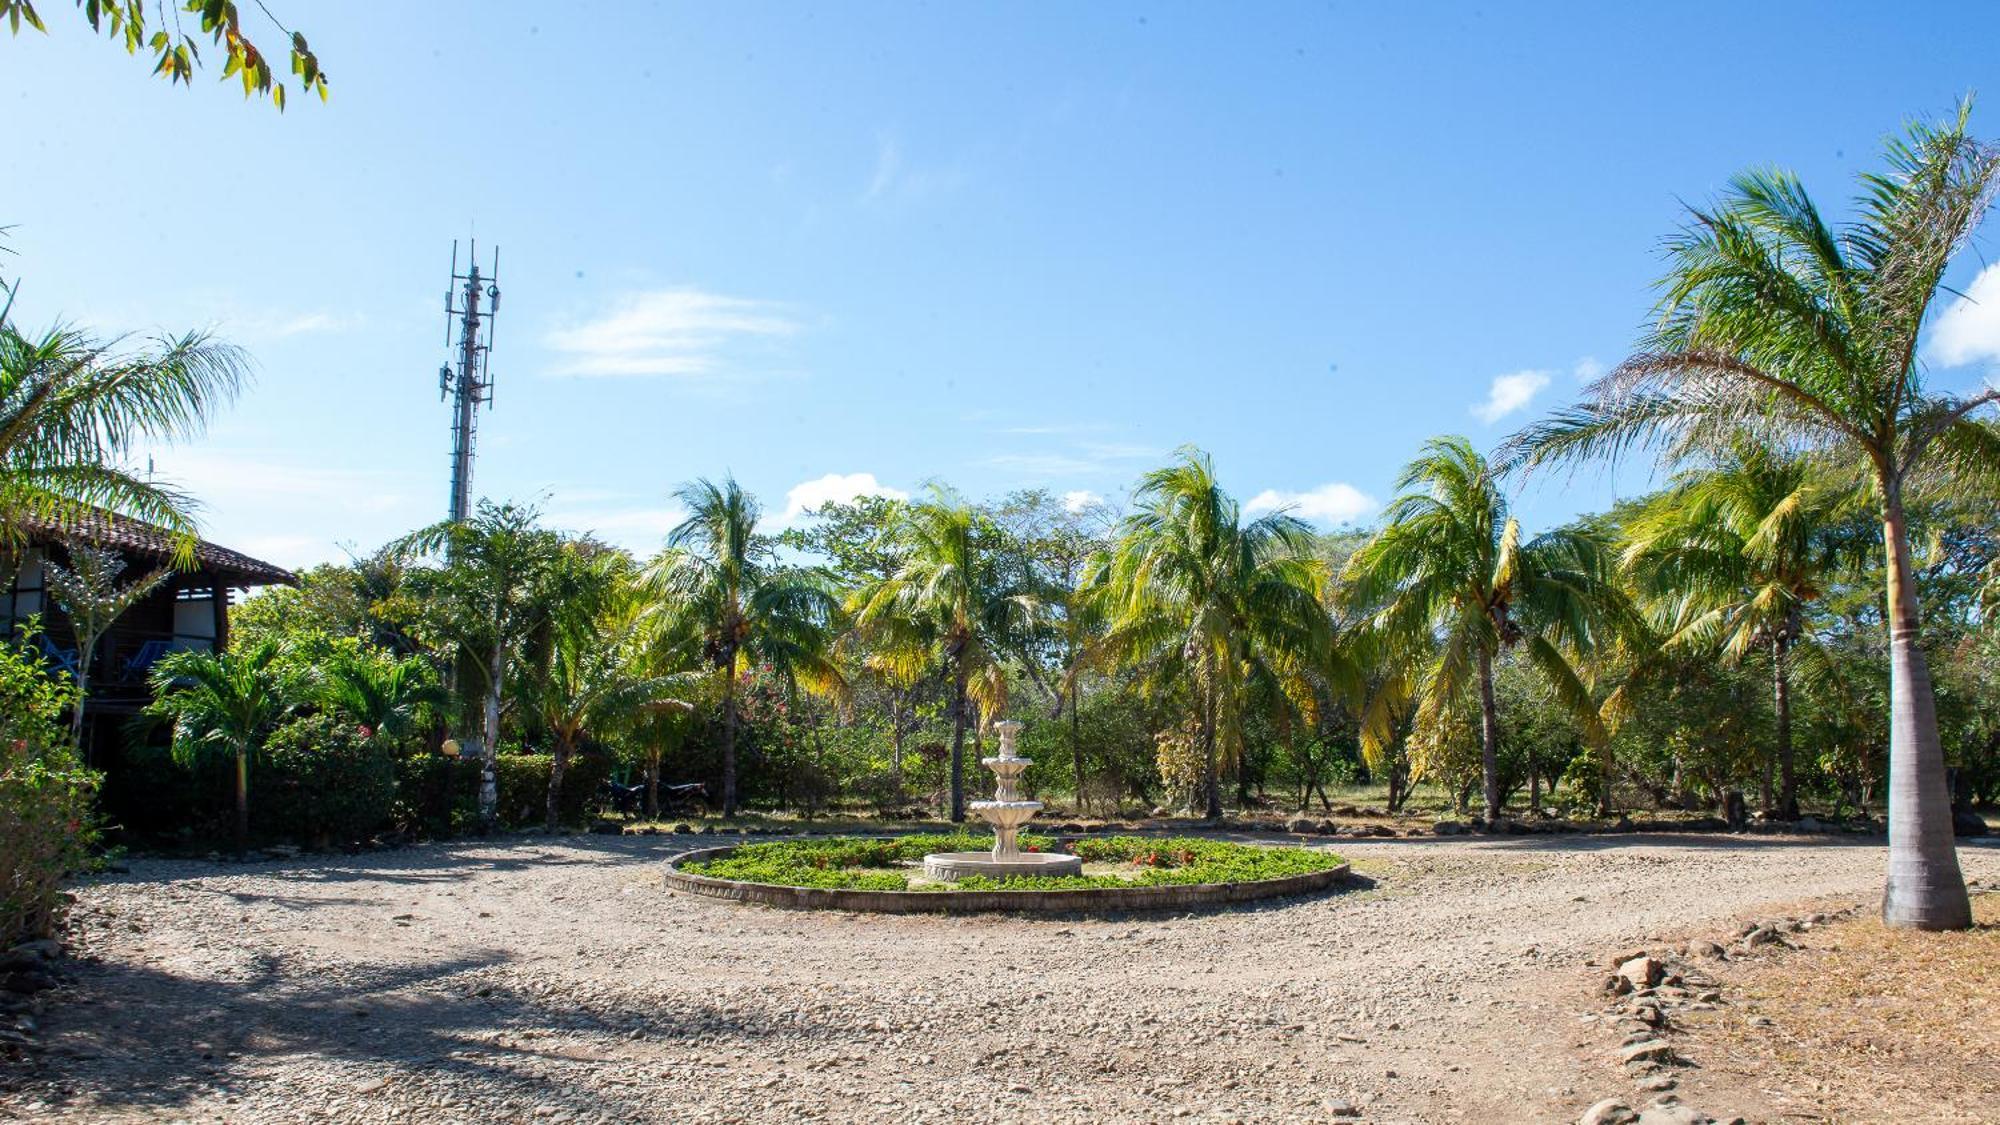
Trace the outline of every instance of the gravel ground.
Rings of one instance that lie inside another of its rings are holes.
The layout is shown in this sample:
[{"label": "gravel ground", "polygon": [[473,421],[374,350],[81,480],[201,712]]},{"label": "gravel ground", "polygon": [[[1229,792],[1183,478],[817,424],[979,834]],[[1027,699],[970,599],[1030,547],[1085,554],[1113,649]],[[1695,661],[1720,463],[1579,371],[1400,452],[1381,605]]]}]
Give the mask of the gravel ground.
[{"label": "gravel ground", "polygon": [[[1363,877],[1346,893],[1207,914],[1080,919],[901,917],[786,912],[672,894],[658,880],[671,838],[537,838],[241,865],[149,860],[81,888],[70,979],[42,1021],[47,1050],[0,1095],[0,1116],[73,1120],[386,1121],[1309,1121],[1360,1116],[1373,1121],[1566,1121],[1625,1081],[1575,1025],[1603,971],[1583,968],[1632,943],[1690,934],[1785,903],[1859,901],[1877,893],[1884,860],[1879,841],[1617,836],[1339,842]],[[2000,849],[1964,849],[1968,876],[2000,878]]]}]

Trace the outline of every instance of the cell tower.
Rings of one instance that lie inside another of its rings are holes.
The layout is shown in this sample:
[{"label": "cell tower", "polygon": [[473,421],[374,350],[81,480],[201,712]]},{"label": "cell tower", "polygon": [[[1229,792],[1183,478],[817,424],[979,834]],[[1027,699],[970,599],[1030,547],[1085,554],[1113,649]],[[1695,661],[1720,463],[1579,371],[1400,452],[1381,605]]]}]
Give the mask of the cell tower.
[{"label": "cell tower", "polygon": [[468,273],[457,272],[458,242],[453,245],[451,285],[446,294],[446,345],[453,348],[452,331],[455,324],[459,335],[454,350],[455,362],[440,367],[440,398],[453,401],[453,447],[449,519],[456,523],[468,518],[471,506],[472,465],[475,449],[477,409],[482,403],[490,407],[493,397],[488,361],[493,341],[493,324],[501,296],[497,285],[498,249],[494,249],[492,271],[483,276],[476,262],[476,240],[470,244]]}]

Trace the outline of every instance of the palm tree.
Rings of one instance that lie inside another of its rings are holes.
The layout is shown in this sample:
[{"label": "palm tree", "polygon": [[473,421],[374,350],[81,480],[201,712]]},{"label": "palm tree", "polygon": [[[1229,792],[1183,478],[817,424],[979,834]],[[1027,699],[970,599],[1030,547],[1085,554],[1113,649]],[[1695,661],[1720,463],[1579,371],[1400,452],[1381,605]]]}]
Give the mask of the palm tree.
[{"label": "palm tree", "polygon": [[620,598],[618,603],[600,611],[567,614],[555,623],[546,669],[538,678],[535,694],[540,719],[553,737],[553,757],[546,811],[546,830],[552,833],[557,829],[562,783],[574,752],[586,736],[632,725],[644,714],[693,708],[681,698],[692,685],[686,673],[659,674],[646,635],[647,622],[630,598]]},{"label": "palm tree", "polygon": [[1094,646],[1098,657],[1150,668],[1157,683],[1186,685],[1192,699],[1203,761],[1206,816],[1221,818],[1220,759],[1223,746],[1239,760],[1247,687],[1260,675],[1303,690],[1305,672],[1334,670],[1330,622],[1318,601],[1327,573],[1312,557],[1309,528],[1281,511],[1244,524],[1238,503],[1218,484],[1209,455],[1186,447],[1174,463],[1146,474],[1134,494],[1135,509],[1122,521],[1111,554],[1089,583],[1106,616],[1106,633]]},{"label": "palm tree", "polygon": [[425,714],[446,701],[432,666],[417,657],[398,659],[375,651],[342,651],[320,669],[316,685],[319,704],[346,715],[366,730],[367,736],[399,744],[422,731]]},{"label": "palm tree", "polygon": [[997,674],[1027,624],[1035,618],[1040,604],[1029,590],[1004,580],[992,549],[995,535],[988,519],[949,488],[933,484],[926,497],[901,509],[893,532],[902,560],[895,574],[866,591],[859,603],[857,625],[878,641],[878,653],[892,654],[887,663],[907,670],[932,657],[941,659],[953,683],[953,740],[951,756],[950,817],[955,823],[965,820],[964,741],[975,693],[985,715],[999,714],[1005,705],[1005,676]]},{"label": "palm tree", "polygon": [[277,664],[281,649],[273,642],[264,643],[228,652],[186,651],[168,655],[153,666],[150,676],[154,698],[145,713],[173,720],[172,755],[185,766],[211,754],[229,755],[234,761],[235,801],[235,842],[239,852],[248,845],[248,773],[250,760],[260,751],[264,736],[287,709]]},{"label": "palm tree", "polygon": [[576,593],[582,575],[578,557],[558,533],[538,526],[538,512],[531,506],[482,502],[473,518],[462,522],[447,521],[419,530],[391,547],[398,556],[443,556],[446,566],[412,579],[433,587],[431,603],[442,612],[434,626],[459,652],[453,671],[461,688],[471,686],[478,692],[479,718],[475,750],[483,763],[479,801],[482,821],[490,831],[498,815],[497,756],[506,685],[520,647],[548,627],[548,622]]},{"label": "palm tree", "polygon": [[158,588],[171,574],[166,570],[156,570],[122,586],[118,580],[128,565],[121,554],[114,550],[72,540],[66,547],[67,565],[51,561],[44,567],[49,591],[67,617],[77,642],[76,699],[71,716],[72,742],[81,753],[85,711],[90,689],[90,676],[98,643],[119,617]]},{"label": "palm tree", "polygon": [[1766,761],[1761,794],[1765,813],[1794,819],[1798,814],[1791,706],[1794,648],[1806,640],[1806,611],[1820,599],[1836,569],[1852,563],[1859,552],[1848,532],[1866,497],[1806,458],[1786,456],[1757,444],[1741,443],[1715,468],[1687,473],[1671,488],[1653,497],[1625,522],[1622,565],[1638,592],[1654,606],[1668,647],[1718,652],[1734,663],[1760,648],[1771,656],[1777,786],[1773,791],[1771,761]]},{"label": "palm tree", "polygon": [[702,657],[717,674],[723,714],[722,816],[733,817],[737,810],[737,679],[751,661],[763,663],[814,686],[830,687],[840,678],[830,655],[837,604],[825,585],[808,572],[779,565],[770,540],[756,532],[761,506],[731,477],[719,484],[701,478],[682,487],[676,496],[690,514],[669,533],[666,550],[650,564],[644,580],[656,606],[670,622],[679,619],[700,636]]},{"label": "palm tree", "polygon": [[1370,627],[1381,635],[1383,650],[1402,652],[1407,674],[1390,678],[1388,686],[1414,703],[1415,748],[1438,749],[1466,730],[1462,706],[1469,691],[1477,691],[1484,816],[1491,825],[1503,812],[1498,761],[1499,717],[1494,688],[1494,663],[1504,650],[1525,644],[1525,654],[1544,676],[1555,698],[1599,737],[1592,692],[1571,658],[1592,649],[1611,625],[1618,605],[1615,588],[1604,579],[1605,551],[1594,537],[1566,528],[1525,541],[1490,465],[1464,437],[1449,436],[1431,439],[1397,481],[1398,496],[1385,511],[1383,529],[1350,559],[1346,572],[1350,597],[1371,611]]},{"label": "palm tree", "polygon": [[1890,855],[1882,915],[1889,924],[1930,930],[1969,926],[1970,905],[1958,863],[1929,671],[1924,654],[1904,493],[1925,475],[1959,481],[2000,463],[2000,437],[1973,416],[2000,399],[2000,389],[1956,396],[1927,389],[1918,351],[1921,331],[1944,274],[1981,222],[2000,175],[2000,150],[1968,136],[1969,102],[1945,125],[1916,123],[1886,145],[1886,170],[1865,175],[1853,220],[1831,226],[1795,176],[1778,171],[1739,174],[1718,206],[1691,209],[1692,223],[1669,243],[1658,321],[1636,354],[1591,386],[1581,403],[1525,430],[1510,442],[1511,458],[1528,468],[1650,449],[1668,464],[1724,449],[1745,432],[1772,445],[1819,450],[1866,473],[1872,482],[1885,553],[1891,677]]},{"label": "palm tree", "polygon": [[65,326],[31,336],[0,315],[0,550],[20,545],[25,524],[70,526],[92,509],[108,510],[175,531],[188,558],[195,542],[190,499],[182,493],[123,467],[139,447],[199,434],[217,408],[233,399],[248,379],[251,364],[242,351],[200,333],[161,339],[137,351]]}]

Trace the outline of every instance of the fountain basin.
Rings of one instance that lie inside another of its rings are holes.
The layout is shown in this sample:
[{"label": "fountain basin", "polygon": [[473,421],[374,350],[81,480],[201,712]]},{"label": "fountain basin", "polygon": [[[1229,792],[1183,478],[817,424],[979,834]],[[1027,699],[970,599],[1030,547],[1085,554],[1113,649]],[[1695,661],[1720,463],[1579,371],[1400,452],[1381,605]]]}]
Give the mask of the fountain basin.
[{"label": "fountain basin", "polygon": [[997,859],[990,851],[930,853],[924,857],[924,873],[935,880],[950,881],[975,876],[997,879],[1020,876],[1057,876],[1082,874],[1083,860],[1078,856],[1056,853],[1018,852],[1004,859]]}]

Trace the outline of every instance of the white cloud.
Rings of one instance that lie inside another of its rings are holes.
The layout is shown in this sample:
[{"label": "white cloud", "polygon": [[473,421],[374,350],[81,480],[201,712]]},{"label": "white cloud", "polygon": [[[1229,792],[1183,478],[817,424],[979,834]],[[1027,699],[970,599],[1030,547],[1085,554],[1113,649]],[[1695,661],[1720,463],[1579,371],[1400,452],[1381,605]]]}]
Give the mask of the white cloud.
[{"label": "white cloud", "polygon": [[1490,385],[1487,401],[1472,406],[1472,414],[1489,424],[1526,407],[1536,394],[1548,385],[1550,378],[1548,371],[1524,370],[1495,377]]},{"label": "white cloud", "polygon": [[1289,492],[1267,489],[1254,496],[1246,506],[1246,511],[1253,514],[1268,511],[1285,510],[1304,519],[1329,524],[1349,522],[1374,512],[1377,507],[1375,500],[1345,482],[1331,482],[1303,492]]},{"label": "white cloud", "polygon": [[1102,503],[1103,499],[1098,493],[1088,490],[1072,490],[1064,493],[1062,498],[1064,509],[1073,514],[1082,512],[1091,507]]},{"label": "white cloud", "polygon": [[1982,360],[2000,361],[2000,262],[1983,269],[1965,290],[1934,322],[1926,349],[1933,361],[1947,367],[1967,364]]},{"label": "white cloud", "polygon": [[802,482],[788,490],[786,507],[777,522],[780,526],[789,525],[805,515],[814,512],[827,503],[846,503],[863,496],[878,496],[896,500],[908,499],[909,492],[882,484],[872,473],[862,472],[846,474],[830,473],[818,478]]},{"label": "white cloud", "polygon": [[790,336],[799,326],[771,302],[732,297],[687,287],[629,293],[619,297],[605,314],[546,333],[544,344],[565,358],[551,371],[557,375],[597,377],[695,377],[720,375],[733,349],[752,342]]},{"label": "white cloud", "polygon": [[1594,381],[1602,376],[1607,370],[1604,364],[1594,357],[1588,356],[1578,359],[1573,367],[1573,374],[1577,381],[1586,383]]}]

